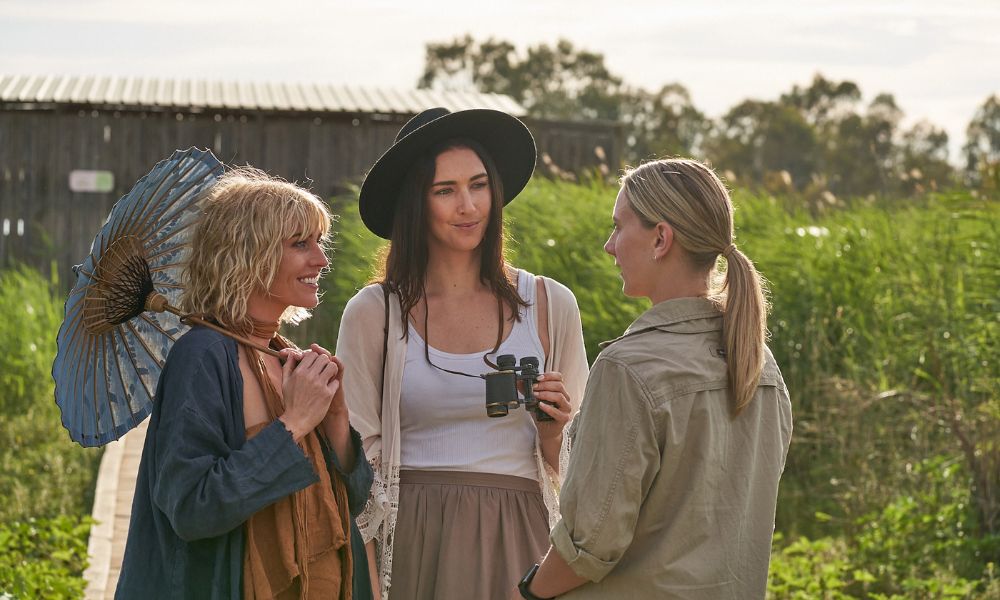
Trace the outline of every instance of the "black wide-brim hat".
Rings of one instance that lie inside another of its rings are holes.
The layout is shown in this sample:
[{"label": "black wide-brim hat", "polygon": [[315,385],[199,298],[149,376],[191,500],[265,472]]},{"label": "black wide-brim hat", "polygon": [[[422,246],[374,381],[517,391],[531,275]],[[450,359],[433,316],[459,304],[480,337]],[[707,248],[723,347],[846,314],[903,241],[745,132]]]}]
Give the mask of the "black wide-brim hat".
[{"label": "black wide-brim hat", "polygon": [[359,199],[359,209],[362,220],[368,229],[383,239],[390,239],[401,183],[414,161],[431,146],[452,138],[464,138],[474,140],[484,147],[496,165],[501,180],[505,206],[524,188],[532,174],[536,160],[536,147],[532,136],[525,124],[512,115],[492,109],[474,109],[452,112],[444,108],[432,108],[417,114],[400,129],[393,144],[376,162],[366,176],[361,188]]}]

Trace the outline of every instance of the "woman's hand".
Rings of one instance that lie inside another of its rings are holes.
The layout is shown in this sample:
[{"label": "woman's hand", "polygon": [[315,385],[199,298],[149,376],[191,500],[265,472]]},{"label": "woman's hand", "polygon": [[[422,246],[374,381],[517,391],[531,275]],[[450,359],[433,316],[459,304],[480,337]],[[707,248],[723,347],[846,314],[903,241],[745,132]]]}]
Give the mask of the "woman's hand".
[{"label": "woman's hand", "polygon": [[545,372],[539,376],[533,387],[534,394],[540,401],[538,405],[541,410],[552,417],[553,421],[534,421],[539,433],[540,440],[544,441],[560,439],[564,428],[570,418],[572,409],[569,397],[564,385],[561,372]]},{"label": "woman's hand", "polygon": [[336,378],[340,385],[332,401],[328,410],[328,414],[335,417],[342,417],[346,418],[348,414],[348,410],[344,396],[343,383],[344,368],[342,363],[339,358],[334,355],[328,350],[313,342],[310,346],[310,350],[327,356],[338,368]]},{"label": "woman's hand", "polygon": [[356,456],[351,443],[349,421],[349,414],[344,395],[343,380],[344,370],[342,361],[320,345],[313,343],[310,347],[311,351],[324,355],[339,368],[335,379],[339,384],[325,416],[322,421],[322,428],[336,455],[339,463],[344,470],[352,470],[355,464]]},{"label": "woman's hand", "polygon": [[288,349],[282,350],[285,360],[282,370],[283,374],[282,397],[285,408],[284,414],[279,418],[297,442],[311,431],[326,417],[335,396],[341,388],[339,375],[340,367],[326,354],[312,350],[301,352]]}]

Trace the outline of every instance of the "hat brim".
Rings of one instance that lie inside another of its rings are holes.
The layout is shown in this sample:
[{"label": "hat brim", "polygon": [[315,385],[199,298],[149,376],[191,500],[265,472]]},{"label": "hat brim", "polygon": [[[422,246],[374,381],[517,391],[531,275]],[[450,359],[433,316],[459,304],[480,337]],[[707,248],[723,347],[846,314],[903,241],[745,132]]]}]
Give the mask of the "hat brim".
[{"label": "hat brim", "polygon": [[428,147],[452,138],[466,138],[474,140],[485,148],[495,163],[501,180],[505,206],[525,187],[533,172],[536,159],[536,147],[531,133],[520,120],[504,112],[487,109],[472,109],[447,114],[416,129],[398,141],[379,158],[368,173],[362,185],[359,197],[359,209],[362,220],[368,229],[380,237],[390,239],[400,185],[411,165]]}]

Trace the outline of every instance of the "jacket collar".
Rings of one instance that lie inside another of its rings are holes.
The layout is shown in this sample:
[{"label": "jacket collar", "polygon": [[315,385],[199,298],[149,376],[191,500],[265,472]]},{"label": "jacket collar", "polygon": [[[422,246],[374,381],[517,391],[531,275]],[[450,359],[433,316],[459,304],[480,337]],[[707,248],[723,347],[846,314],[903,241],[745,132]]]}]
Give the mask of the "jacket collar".
[{"label": "jacket collar", "polygon": [[722,330],[722,312],[715,301],[702,297],[687,297],[663,301],[649,308],[632,323],[620,337],[600,343],[600,347],[604,348],[624,338],[654,330],[690,334]]}]

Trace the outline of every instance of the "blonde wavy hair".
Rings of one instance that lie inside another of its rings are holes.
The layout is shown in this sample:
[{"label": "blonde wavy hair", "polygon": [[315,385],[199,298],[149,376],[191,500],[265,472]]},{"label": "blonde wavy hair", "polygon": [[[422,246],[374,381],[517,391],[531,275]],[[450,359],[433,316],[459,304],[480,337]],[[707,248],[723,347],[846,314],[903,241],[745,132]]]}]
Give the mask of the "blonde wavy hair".
[{"label": "blonde wavy hair", "polygon": [[[216,184],[202,204],[203,215],[194,232],[191,252],[183,272],[185,287],[180,299],[181,310],[214,318],[222,326],[238,332],[249,332],[251,321],[246,308],[251,295],[269,290],[277,273],[283,255],[283,243],[290,238],[305,239],[320,235],[325,245],[331,226],[331,216],[324,202],[305,189],[250,167],[240,167],[227,172]],[[289,306],[278,321],[297,324],[311,315],[306,308]]]},{"label": "blonde wavy hair", "polygon": [[733,206],[726,187],[712,169],[698,161],[686,159],[663,159],[645,163],[625,173],[622,179],[626,199],[646,228],[665,221],[672,227],[675,239],[695,266],[708,272],[715,268],[721,254],[728,260],[721,286],[716,285],[710,292],[723,309],[723,337],[727,360],[729,390],[734,414],[739,414],[752,400],[762,372],[765,356],[767,302],[765,294],[765,283],[750,259],[734,246]]}]

